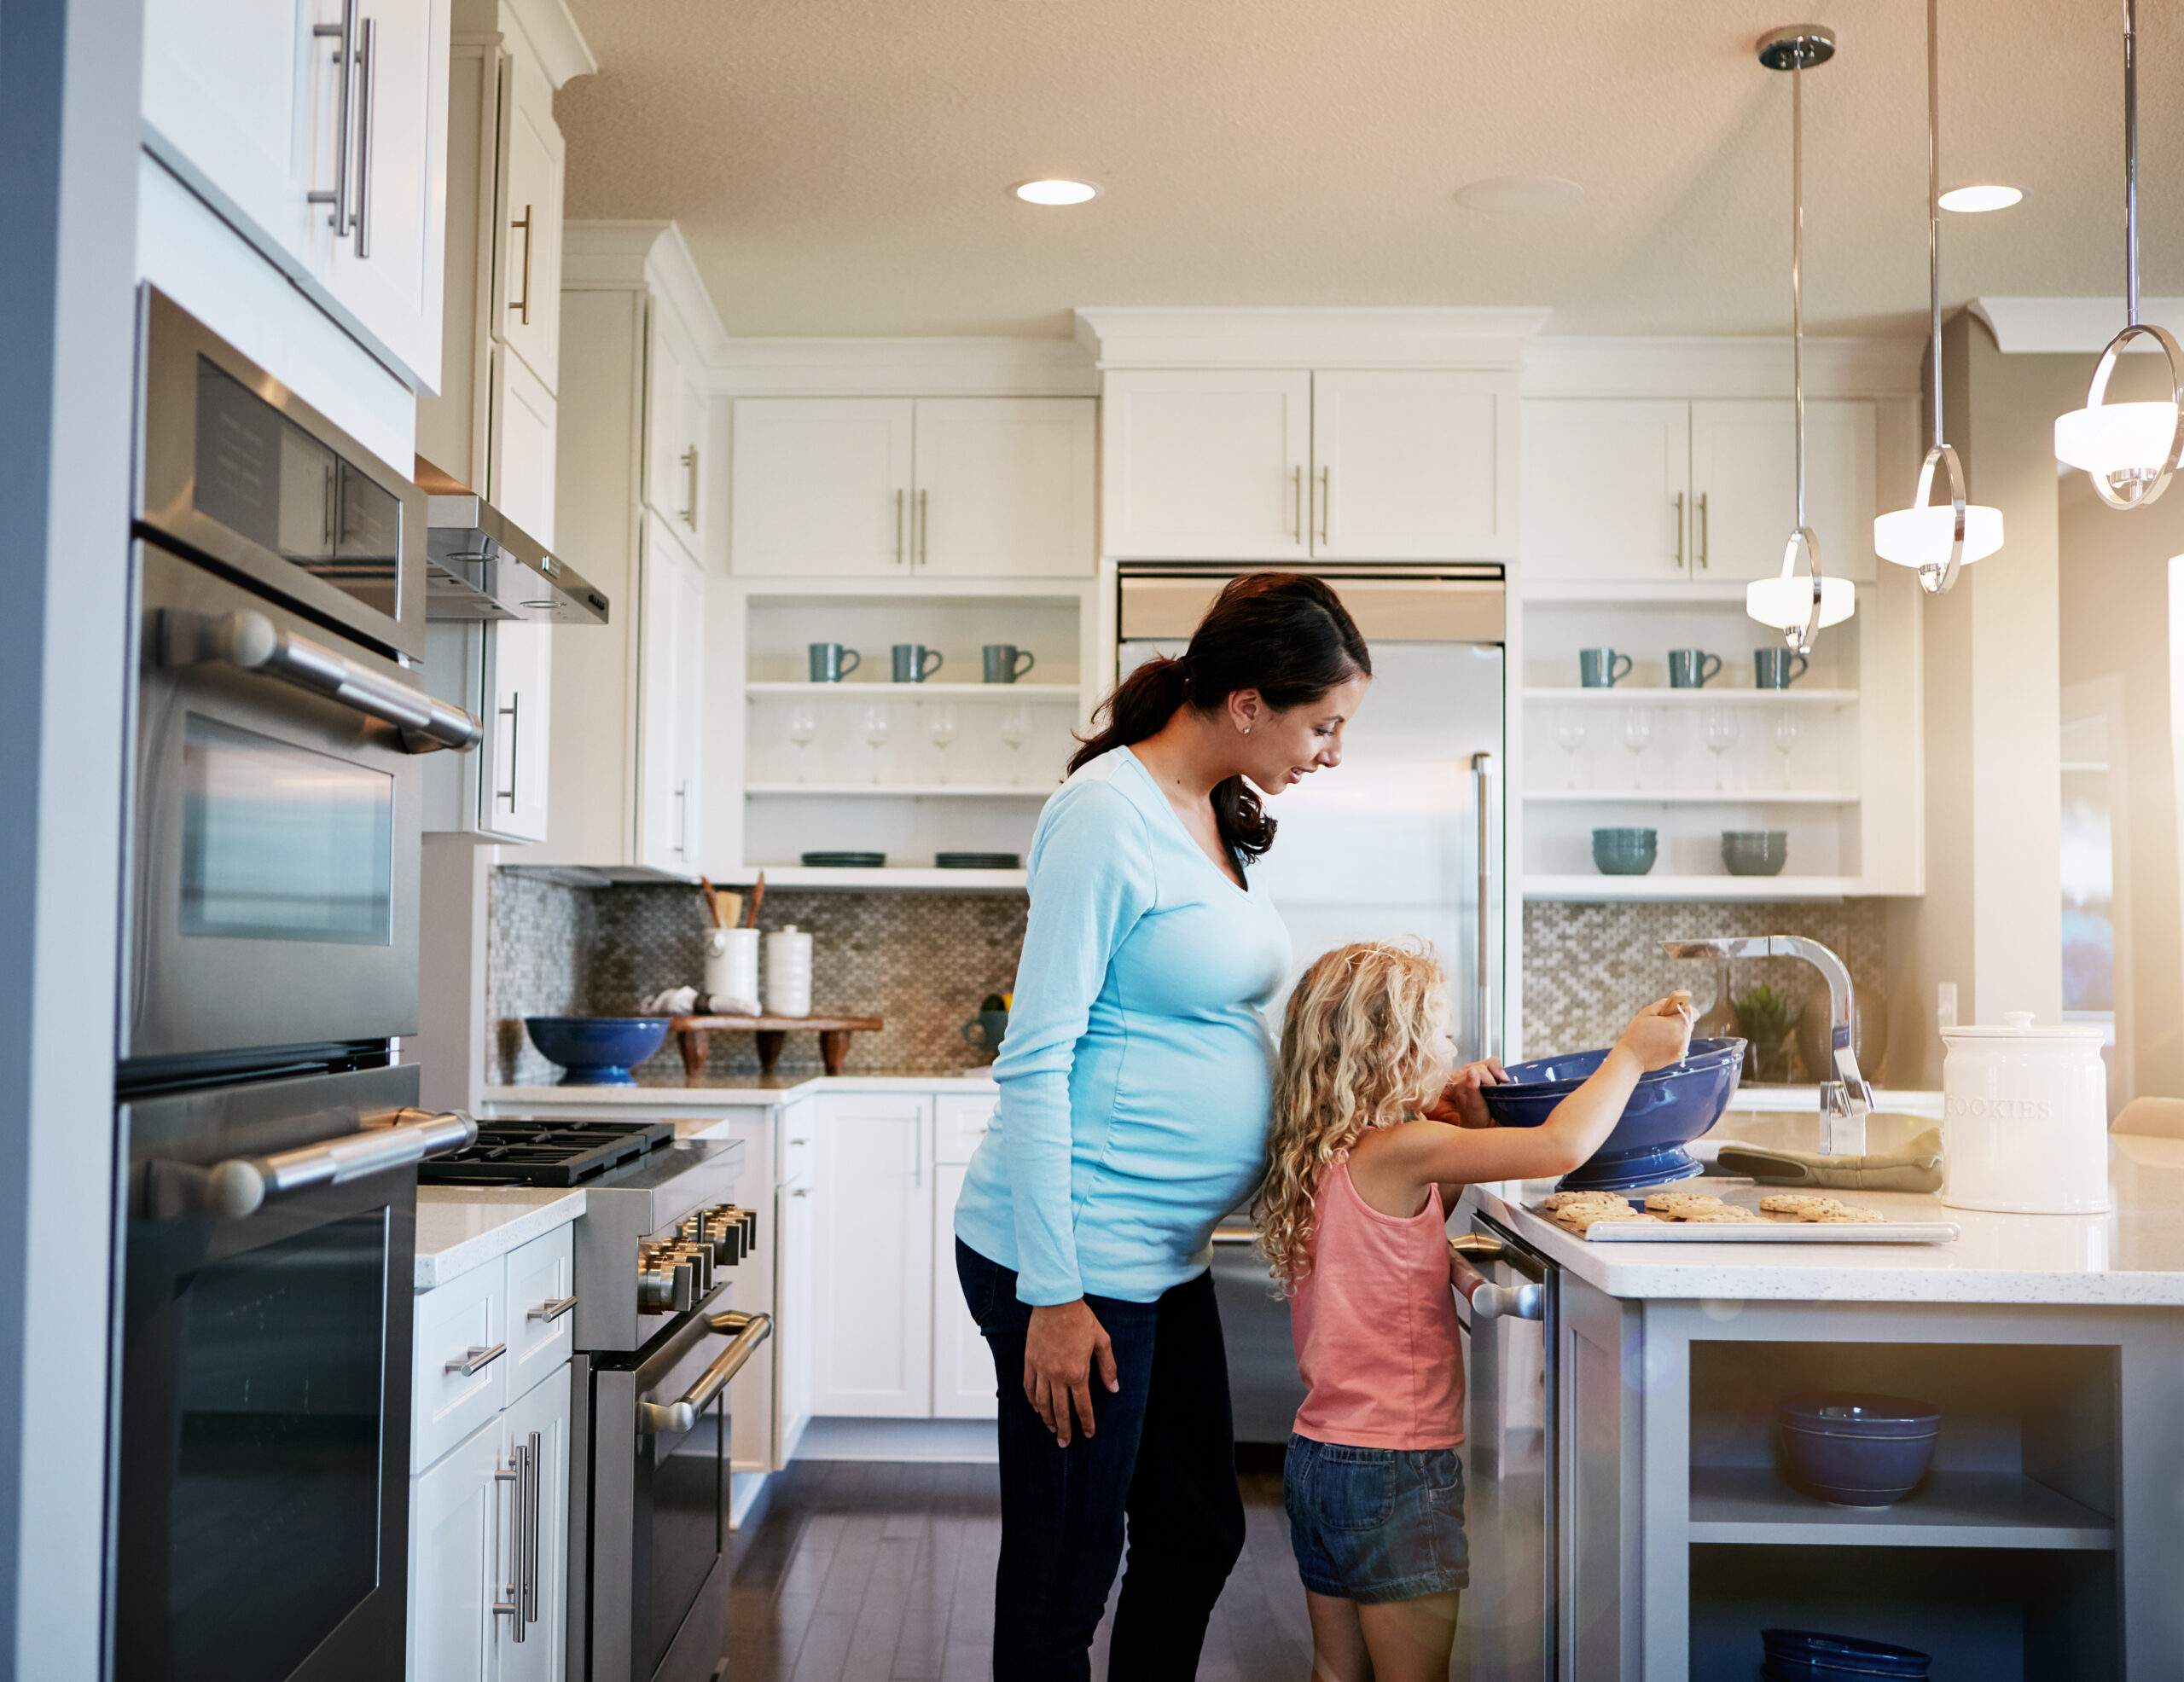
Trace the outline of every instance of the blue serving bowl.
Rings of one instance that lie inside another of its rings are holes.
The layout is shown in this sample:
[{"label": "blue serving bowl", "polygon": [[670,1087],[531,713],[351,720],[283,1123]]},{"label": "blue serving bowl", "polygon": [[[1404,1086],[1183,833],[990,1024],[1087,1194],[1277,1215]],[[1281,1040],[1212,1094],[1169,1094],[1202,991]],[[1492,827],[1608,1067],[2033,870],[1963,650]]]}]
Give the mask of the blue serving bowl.
[{"label": "blue serving bowl", "polygon": [[669,1018],[659,1017],[628,1018],[538,1016],[525,1018],[526,1031],[539,1053],[565,1070],[560,1085],[636,1085],[630,1069],[658,1052],[670,1029]]},{"label": "blue serving bowl", "polygon": [[1777,1435],[1787,1482],[1807,1493],[1839,1506],[1869,1508],[1887,1507],[1908,1494],[1926,1473],[1934,1451],[1942,1412],[1936,1406],[1908,1398],[1855,1393],[1805,1393],[1782,1398],[1776,1408]]},{"label": "blue serving bowl", "polygon": [[[1624,1191],[1665,1184],[1697,1175],[1700,1166],[1684,1147],[1710,1130],[1723,1112],[1740,1079],[1746,1041],[1732,1039],[1693,1039],[1685,1059],[1641,1076],[1613,1130],[1594,1157],[1558,1182],[1561,1189]],[[1597,1070],[1608,1051],[1602,1049],[1518,1064],[1507,1069],[1511,1082],[1480,1088],[1489,1113],[1498,1126],[1536,1126],[1543,1122],[1554,1107]]]},{"label": "blue serving bowl", "polygon": [[1853,1682],[1854,1679],[1895,1678],[1916,1682],[1928,1676],[1931,1657],[1920,1650],[1864,1638],[1812,1632],[1776,1628],[1762,1630],[1769,1673],[1784,1682]]}]

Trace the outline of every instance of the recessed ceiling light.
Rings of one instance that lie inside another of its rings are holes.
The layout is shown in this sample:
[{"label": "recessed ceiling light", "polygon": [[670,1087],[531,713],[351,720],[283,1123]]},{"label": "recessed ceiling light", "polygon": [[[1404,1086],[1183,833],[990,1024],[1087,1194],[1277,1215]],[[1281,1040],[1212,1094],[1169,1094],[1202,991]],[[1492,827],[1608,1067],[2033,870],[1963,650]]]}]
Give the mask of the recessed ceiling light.
[{"label": "recessed ceiling light", "polygon": [[1008,189],[1014,196],[1026,202],[1046,206],[1070,206],[1083,203],[1101,195],[1102,188],[1095,183],[1066,178],[1043,178],[1015,183]]},{"label": "recessed ceiling light", "polygon": [[2024,197],[2024,191],[2018,188],[1999,184],[1975,184],[1951,189],[1940,194],[1938,201],[1942,208],[1956,212],[1971,213],[1994,211],[2015,206]]},{"label": "recessed ceiling light", "polygon": [[1574,181],[1550,176],[1513,176],[1483,179],[1467,184],[1455,191],[1455,200],[1468,208],[1491,212],[1532,212],[1557,209],[1580,202],[1585,194],[1583,187]]}]

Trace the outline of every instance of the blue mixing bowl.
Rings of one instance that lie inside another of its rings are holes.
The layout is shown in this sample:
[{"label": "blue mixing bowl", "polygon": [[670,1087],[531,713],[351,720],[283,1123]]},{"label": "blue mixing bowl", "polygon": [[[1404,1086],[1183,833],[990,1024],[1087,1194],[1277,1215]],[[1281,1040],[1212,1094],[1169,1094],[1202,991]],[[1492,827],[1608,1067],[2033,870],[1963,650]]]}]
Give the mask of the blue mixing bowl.
[{"label": "blue mixing bowl", "polygon": [[618,1018],[561,1016],[537,1016],[525,1018],[526,1031],[538,1052],[565,1070],[560,1085],[637,1085],[630,1070],[658,1051],[670,1030],[668,1018]]},{"label": "blue mixing bowl", "polygon": [[1856,1393],[1805,1393],[1781,1398],[1775,1407],[1778,1437],[1787,1481],[1804,1492],[1838,1506],[1885,1508],[1911,1493],[1927,1471],[1935,1447],[1942,1410],[1928,1403],[1898,1396]]},{"label": "blue mixing bowl", "polygon": [[[1746,1041],[1734,1039],[1693,1039],[1685,1059],[1641,1076],[1615,1128],[1594,1157],[1558,1182],[1564,1190],[1631,1190],[1669,1183],[1697,1175],[1701,1167],[1684,1147],[1711,1129],[1725,1109],[1740,1079]],[[1480,1088],[1489,1113],[1498,1126],[1536,1126],[1600,1066],[1606,1048],[1518,1064],[1509,1067],[1510,1082]]]}]

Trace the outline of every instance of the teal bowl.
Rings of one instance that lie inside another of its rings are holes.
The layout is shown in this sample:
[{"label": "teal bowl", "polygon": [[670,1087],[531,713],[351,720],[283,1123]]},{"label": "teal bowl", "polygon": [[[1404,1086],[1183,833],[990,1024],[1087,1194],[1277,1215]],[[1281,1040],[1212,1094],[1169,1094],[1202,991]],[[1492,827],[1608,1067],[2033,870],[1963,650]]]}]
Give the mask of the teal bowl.
[{"label": "teal bowl", "polygon": [[1603,875],[1643,876],[1651,871],[1658,857],[1658,832],[1649,828],[1600,828],[1592,832],[1592,856],[1596,867]]},{"label": "teal bowl", "polygon": [[1786,861],[1786,832],[1769,831],[1763,832],[1722,832],[1720,851],[1728,873],[1736,876],[1773,876],[1781,873]]}]

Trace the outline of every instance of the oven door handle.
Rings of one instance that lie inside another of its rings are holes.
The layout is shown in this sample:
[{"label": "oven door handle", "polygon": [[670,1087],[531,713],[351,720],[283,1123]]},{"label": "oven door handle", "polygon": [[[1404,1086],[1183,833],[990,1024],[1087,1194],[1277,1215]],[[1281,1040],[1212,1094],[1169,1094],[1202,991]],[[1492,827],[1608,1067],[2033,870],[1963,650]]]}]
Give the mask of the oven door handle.
[{"label": "oven door handle", "polygon": [[771,1315],[731,1311],[707,1317],[713,1331],[736,1334],[726,1350],[706,1368],[681,1400],[671,1404],[639,1403],[636,1424],[640,1435],[682,1434],[693,1430],[700,1413],[708,1407],[772,1331]]},{"label": "oven door handle", "polygon": [[1468,1254],[1489,1255],[1505,1261],[1510,1259],[1494,1239],[1495,1251],[1486,1252],[1469,1244],[1459,1249],[1460,1240],[1450,1240],[1450,1267],[1452,1282],[1465,1297],[1474,1320],[1499,1319],[1544,1320],[1546,1288],[1541,1283],[1528,1282],[1514,1286],[1503,1286],[1486,1279],[1467,1258]]},{"label": "oven door handle", "polygon": [[252,1215],[269,1199],[314,1186],[340,1183],[412,1163],[435,1154],[475,1143],[478,1123],[460,1111],[436,1114],[405,1108],[357,1134],[270,1156],[233,1158],[208,1169],[173,1163],[154,1162],[150,1191],[154,1219],[202,1211],[235,1220]]},{"label": "oven door handle", "polygon": [[483,724],[467,711],[380,675],[311,640],[295,635],[259,612],[245,609],[214,617],[178,609],[162,609],[159,617],[161,664],[171,667],[218,662],[277,679],[397,725],[408,751],[426,752],[442,748],[470,751],[483,740]]}]

